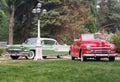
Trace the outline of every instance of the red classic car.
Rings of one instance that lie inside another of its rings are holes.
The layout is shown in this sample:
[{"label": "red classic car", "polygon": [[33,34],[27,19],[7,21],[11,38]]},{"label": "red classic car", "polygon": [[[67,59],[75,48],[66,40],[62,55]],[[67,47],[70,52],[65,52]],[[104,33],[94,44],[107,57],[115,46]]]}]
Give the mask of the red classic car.
[{"label": "red classic car", "polygon": [[100,60],[100,58],[107,58],[110,60],[108,61],[113,61],[115,60],[116,52],[116,46],[113,44],[108,43],[107,40],[106,36],[104,34],[98,33],[94,33],[96,34],[81,34],[79,39],[74,40],[74,42],[70,45],[70,49],[69,54],[71,55],[71,59],[73,60],[77,57],[80,57],[81,61],[84,61],[88,58],[95,58],[96,60]]}]

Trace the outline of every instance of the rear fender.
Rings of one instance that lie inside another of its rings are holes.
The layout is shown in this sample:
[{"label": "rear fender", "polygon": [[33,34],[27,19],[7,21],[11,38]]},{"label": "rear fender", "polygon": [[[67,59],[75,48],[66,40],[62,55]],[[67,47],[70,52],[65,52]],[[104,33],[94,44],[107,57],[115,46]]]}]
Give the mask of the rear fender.
[{"label": "rear fender", "polygon": [[72,44],[70,47],[70,52],[73,52],[74,50],[74,46]]}]

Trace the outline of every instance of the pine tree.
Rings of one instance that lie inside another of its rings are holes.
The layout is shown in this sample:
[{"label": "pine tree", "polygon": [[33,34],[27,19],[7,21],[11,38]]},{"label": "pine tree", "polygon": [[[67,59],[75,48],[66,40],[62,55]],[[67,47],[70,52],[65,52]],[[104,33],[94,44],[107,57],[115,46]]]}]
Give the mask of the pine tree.
[{"label": "pine tree", "polygon": [[112,33],[117,32],[115,31],[120,29],[120,24],[119,26],[120,21],[119,23],[120,19],[120,2],[119,2],[116,0],[108,0],[108,2],[103,1],[99,4],[100,6],[100,8],[98,12],[98,17],[97,15],[98,18],[97,19],[99,24],[99,28],[97,29],[102,30],[103,29],[107,31],[108,32],[114,32]]}]

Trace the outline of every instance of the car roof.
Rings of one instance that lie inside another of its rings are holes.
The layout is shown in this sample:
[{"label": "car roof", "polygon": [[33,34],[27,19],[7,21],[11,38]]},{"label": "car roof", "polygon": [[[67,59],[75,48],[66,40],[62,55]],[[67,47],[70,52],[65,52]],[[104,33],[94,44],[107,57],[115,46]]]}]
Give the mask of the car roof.
[{"label": "car roof", "polygon": [[[55,39],[51,38],[39,38],[42,40],[50,40],[57,41]],[[35,37],[31,38],[27,38],[30,39],[38,39]]]}]

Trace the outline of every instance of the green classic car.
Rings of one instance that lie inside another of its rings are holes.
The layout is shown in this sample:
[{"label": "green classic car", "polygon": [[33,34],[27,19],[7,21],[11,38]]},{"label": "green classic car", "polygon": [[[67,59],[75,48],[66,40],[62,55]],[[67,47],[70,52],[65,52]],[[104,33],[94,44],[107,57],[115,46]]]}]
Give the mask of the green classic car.
[{"label": "green classic car", "polygon": [[[7,45],[7,46],[6,50],[12,59],[18,59],[20,55],[21,56],[25,56],[27,60],[28,59],[34,59],[36,50],[35,46],[36,48],[36,44],[37,38],[28,38],[24,43],[20,44],[11,45]],[[43,58],[45,58],[49,55],[57,55],[55,56],[60,57],[61,55],[65,55],[68,54],[69,50],[69,46],[67,45],[60,45],[55,39],[49,38],[41,38],[40,41],[41,39],[42,49]]]}]

